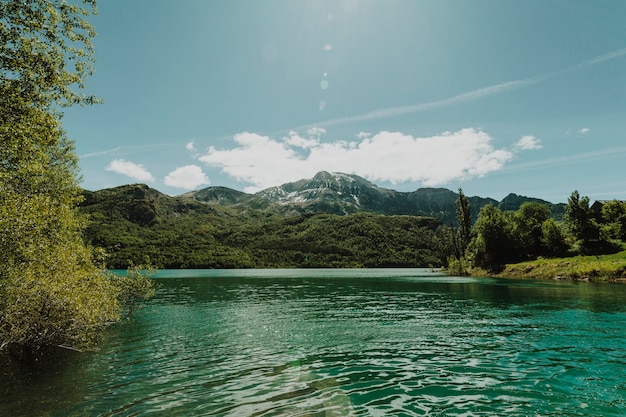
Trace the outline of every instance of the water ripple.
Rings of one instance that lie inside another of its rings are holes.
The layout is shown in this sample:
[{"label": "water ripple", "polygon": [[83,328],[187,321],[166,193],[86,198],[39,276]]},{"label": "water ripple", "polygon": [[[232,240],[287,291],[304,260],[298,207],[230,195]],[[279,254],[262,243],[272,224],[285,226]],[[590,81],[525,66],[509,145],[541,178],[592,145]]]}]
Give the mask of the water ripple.
[{"label": "water ripple", "polygon": [[373,277],[344,279],[337,275],[329,277],[250,277],[167,279],[156,298],[130,321],[111,329],[107,344],[97,353],[79,358],[69,356],[64,366],[34,379],[11,377],[13,386],[0,385],[6,395],[0,404],[0,415],[92,416],[131,416],[148,414],[170,416],[549,416],[625,416],[626,368],[626,313],[620,309],[595,308],[597,304],[616,306],[625,305],[626,291],[616,286],[608,292],[598,287],[511,283],[508,287],[496,280],[410,278],[405,274],[395,280],[387,274],[383,282]]}]

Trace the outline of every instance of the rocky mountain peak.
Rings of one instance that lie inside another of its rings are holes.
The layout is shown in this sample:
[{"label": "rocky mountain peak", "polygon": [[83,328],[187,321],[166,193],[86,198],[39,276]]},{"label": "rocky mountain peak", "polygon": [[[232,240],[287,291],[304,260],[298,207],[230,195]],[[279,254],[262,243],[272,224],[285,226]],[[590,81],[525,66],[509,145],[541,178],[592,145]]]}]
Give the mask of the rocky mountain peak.
[{"label": "rocky mountain peak", "polygon": [[308,203],[317,200],[330,200],[359,205],[359,195],[366,189],[378,188],[373,184],[359,176],[341,173],[331,173],[323,171],[318,173],[312,179],[305,179],[275,187],[268,188],[257,193],[257,195],[279,204]]}]

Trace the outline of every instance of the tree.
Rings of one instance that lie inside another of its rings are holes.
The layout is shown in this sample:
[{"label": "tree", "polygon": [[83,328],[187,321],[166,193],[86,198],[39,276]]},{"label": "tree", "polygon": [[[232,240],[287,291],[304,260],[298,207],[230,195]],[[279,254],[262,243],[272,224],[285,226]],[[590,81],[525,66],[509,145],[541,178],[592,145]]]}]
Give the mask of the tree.
[{"label": "tree", "polygon": [[[97,329],[119,317],[119,306],[116,287],[93,264],[89,250],[82,242],[82,221],[76,214],[74,206],[80,194],[75,175],[76,161],[71,144],[65,137],[57,119],[46,111],[22,103],[13,96],[0,96],[0,137],[2,141],[0,154],[0,350],[35,350],[43,346],[61,346],[82,347],[92,343]],[[14,110],[21,104],[19,111],[7,112],[7,100]]]},{"label": "tree", "polygon": [[560,227],[552,218],[551,218],[544,221],[542,225],[542,236],[541,241],[544,248],[544,255],[549,256],[565,256],[568,250],[568,246],[566,242]]},{"label": "tree", "polygon": [[75,212],[81,193],[77,176],[77,160],[72,143],[61,128],[59,108],[67,105],[93,103],[95,99],[75,92],[74,87],[83,88],[83,78],[91,72],[92,52],[90,40],[94,33],[84,17],[95,10],[95,1],[85,0],[86,8],[60,0],[6,0],[0,3],[0,351],[14,351],[37,350],[42,347],[57,346],[77,348],[91,345],[99,329],[120,317],[124,292],[94,264],[91,251],[82,241],[83,219]]},{"label": "tree", "polygon": [[0,3],[0,83],[3,95],[10,91],[14,97],[20,97],[23,102],[39,108],[49,108],[55,105],[66,106],[76,104],[91,104],[98,100],[94,97],[75,92],[75,88],[84,89],[84,79],[92,73],[94,60],[91,40],[95,35],[94,28],[85,18],[91,14],[96,14],[96,0],[83,0],[83,5],[69,3],[65,0],[5,0]]},{"label": "tree", "polygon": [[606,230],[610,238],[619,239],[626,242],[626,203],[621,201],[613,200],[603,204],[601,209],[602,219]]},{"label": "tree", "polygon": [[600,254],[615,253],[621,249],[620,245],[610,241],[606,235],[601,233],[601,228],[595,220],[589,205],[589,197],[580,197],[577,191],[574,191],[569,199],[565,211],[565,223],[570,233],[570,237],[574,242],[574,248],[578,253],[585,254]]},{"label": "tree", "polygon": [[485,268],[491,270],[496,270],[500,268],[507,262],[512,260],[515,255],[512,236],[511,225],[504,213],[492,204],[489,204],[481,208],[476,222],[474,225],[474,238],[468,247],[468,251],[472,261],[473,265]]},{"label": "tree", "polygon": [[460,246],[460,251],[459,258],[463,256],[466,248],[470,241],[471,235],[471,215],[469,202],[460,187],[459,189],[458,197],[455,202],[456,212],[456,217],[458,225]]},{"label": "tree", "polygon": [[543,223],[550,218],[551,214],[549,209],[546,205],[535,202],[527,202],[522,204],[513,217],[513,234],[519,246],[519,250],[521,258],[531,258],[543,254],[544,250],[543,243]]},{"label": "tree", "polygon": [[589,198],[580,196],[578,191],[574,191],[568,199],[568,203],[565,209],[565,214],[564,218],[566,226],[572,238],[576,241],[581,241],[584,247],[589,241],[599,239],[600,235],[598,225],[593,221],[589,203]]}]

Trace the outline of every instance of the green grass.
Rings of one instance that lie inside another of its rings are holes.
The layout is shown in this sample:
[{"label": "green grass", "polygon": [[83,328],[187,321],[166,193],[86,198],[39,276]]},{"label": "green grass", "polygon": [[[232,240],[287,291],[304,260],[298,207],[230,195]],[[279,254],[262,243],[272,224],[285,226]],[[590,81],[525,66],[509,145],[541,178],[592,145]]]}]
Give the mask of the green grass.
[{"label": "green grass", "polygon": [[[504,270],[495,275],[499,277],[533,279],[561,279],[600,282],[619,282],[626,283],[626,250],[614,254],[595,256],[579,256],[567,258],[543,259],[507,265]],[[486,271],[472,271],[472,275],[480,275]]]}]

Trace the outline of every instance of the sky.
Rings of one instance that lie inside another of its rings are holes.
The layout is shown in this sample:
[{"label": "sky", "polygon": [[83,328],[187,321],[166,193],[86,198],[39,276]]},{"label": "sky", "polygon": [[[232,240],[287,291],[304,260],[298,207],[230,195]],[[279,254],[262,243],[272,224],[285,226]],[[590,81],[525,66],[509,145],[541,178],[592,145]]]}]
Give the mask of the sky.
[{"label": "sky", "polygon": [[100,0],[97,15],[90,18],[98,34],[95,40],[95,74],[86,80],[86,92],[103,98],[104,104],[66,109],[63,123],[69,137],[75,141],[84,188],[94,190],[141,182],[172,196],[211,186],[225,186],[250,193],[316,175],[320,171],[356,174],[381,187],[410,192],[422,187],[462,188],[466,195],[500,199],[511,193],[564,203],[574,190],[593,199],[626,199],[626,2],[622,0],[467,0],[300,0],[240,0],[218,1],[190,0]]}]

